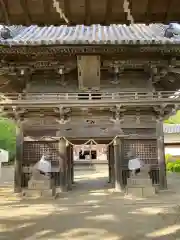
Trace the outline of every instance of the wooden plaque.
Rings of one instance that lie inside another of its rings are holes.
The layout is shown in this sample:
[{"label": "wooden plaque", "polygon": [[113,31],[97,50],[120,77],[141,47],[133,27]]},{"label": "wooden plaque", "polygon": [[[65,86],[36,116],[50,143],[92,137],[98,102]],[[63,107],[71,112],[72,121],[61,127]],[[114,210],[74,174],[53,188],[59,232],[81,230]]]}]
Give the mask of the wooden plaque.
[{"label": "wooden plaque", "polygon": [[100,88],[100,56],[79,56],[77,57],[78,71],[78,75],[79,89],[82,90],[90,90],[94,89],[95,90]]}]

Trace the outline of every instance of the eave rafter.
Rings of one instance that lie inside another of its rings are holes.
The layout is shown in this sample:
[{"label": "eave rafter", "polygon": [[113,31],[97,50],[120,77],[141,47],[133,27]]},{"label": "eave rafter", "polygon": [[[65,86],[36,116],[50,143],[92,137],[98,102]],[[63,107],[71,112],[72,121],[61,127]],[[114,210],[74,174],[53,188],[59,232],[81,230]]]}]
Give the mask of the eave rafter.
[{"label": "eave rafter", "polygon": [[[69,21],[69,24],[72,24],[71,19],[70,21],[71,17],[70,3],[70,0],[64,0],[64,9],[65,15]],[[47,0],[43,0],[45,1]]]},{"label": "eave rafter", "polygon": [[85,23],[86,25],[90,25],[91,19],[91,9],[90,0],[85,0]]},{"label": "eave rafter", "polygon": [[112,14],[112,6],[113,8],[112,0],[107,0],[106,8],[105,21],[105,22],[107,25],[111,23],[110,22]]},{"label": "eave rafter", "polygon": [[146,23],[149,24],[150,22],[150,15],[152,4],[152,0],[147,0],[147,6],[145,14],[146,16],[145,15],[146,21]]},{"label": "eave rafter", "polygon": [[27,0],[20,0],[20,3],[24,13],[26,24],[29,25],[31,24],[31,18],[29,10],[27,4]]},{"label": "eave rafter", "polygon": [[5,4],[5,0],[0,0],[0,5],[2,9],[4,15],[5,21],[6,24],[9,25],[10,25],[10,19],[8,11],[8,6],[7,8],[8,3],[7,0],[6,1],[6,2]]},{"label": "eave rafter", "polygon": [[50,10],[51,6],[51,1],[43,0],[44,14],[45,20],[48,14],[49,18],[50,20],[51,18]]},{"label": "eave rafter", "polygon": [[171,8],[173,0],[168,0],[167,7],[165,15],[165,22],[168,23],[170,19],[171,15]]}]

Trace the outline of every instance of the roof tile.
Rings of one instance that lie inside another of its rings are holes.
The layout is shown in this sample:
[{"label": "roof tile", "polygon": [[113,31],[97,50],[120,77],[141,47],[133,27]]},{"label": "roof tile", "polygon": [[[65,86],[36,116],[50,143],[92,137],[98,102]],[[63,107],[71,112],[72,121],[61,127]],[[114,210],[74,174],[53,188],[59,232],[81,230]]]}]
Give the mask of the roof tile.
[{"label": "roof tile", "polygon": [[0,40],[0,44],[5,45],[41,45],[64,44],[180,44],[180,39],[171,38],[171,39],[164,37],[164,33],[167,26],[162,24],[152,24],[148,25],[142,24],[134,24],[129,26],[125,25],[114,25],[106,26],[96,25],[86,26],[82,25],[72,26],[49,26],[41,27],[34,25],[28,27],[20,26],[12,26],[8,27],[11,32],[12,38],[5,40],[1,38]]},{"label": "roof tile", "polygon": [[180,124],[164,124],[164,133],[171,134],[176,133],[180,133]]}]

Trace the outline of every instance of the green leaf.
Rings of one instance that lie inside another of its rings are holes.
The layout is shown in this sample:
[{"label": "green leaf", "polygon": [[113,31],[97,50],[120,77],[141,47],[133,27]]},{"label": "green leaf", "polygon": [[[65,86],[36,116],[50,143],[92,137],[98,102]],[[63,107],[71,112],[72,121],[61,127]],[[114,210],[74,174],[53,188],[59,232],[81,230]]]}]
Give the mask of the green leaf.
[{"label": "green leaf", "polygon": [[180,124],[180,111],[177,111],[176,115],[169,117],[169,119],[168,119],[163,122],[170,124]]},{"label": "green leaf", "polygon": [[16,150],[16,126],[14,122],[6,118],[0,118],[0,148],[5,150],[9,151],[10,159],[14,158]]}]

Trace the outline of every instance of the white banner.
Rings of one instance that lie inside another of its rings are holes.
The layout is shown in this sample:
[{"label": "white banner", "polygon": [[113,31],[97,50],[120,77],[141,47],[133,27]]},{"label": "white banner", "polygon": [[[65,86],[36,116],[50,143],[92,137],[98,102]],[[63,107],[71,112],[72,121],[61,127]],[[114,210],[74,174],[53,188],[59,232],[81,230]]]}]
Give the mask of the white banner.
[{"label": "white banner", "polygon": [[6,162],[8,162],[9,158],[9,154],[8,151],[1,149],[0,150],[0,161],[1,163]]},{"label": "white banner", "polygon": [[1,178],[1,173],[2,163],[4,162],[8,162],[9,158],[9,152],[5,150],[1,149],[0,150],[0,176]]}]

